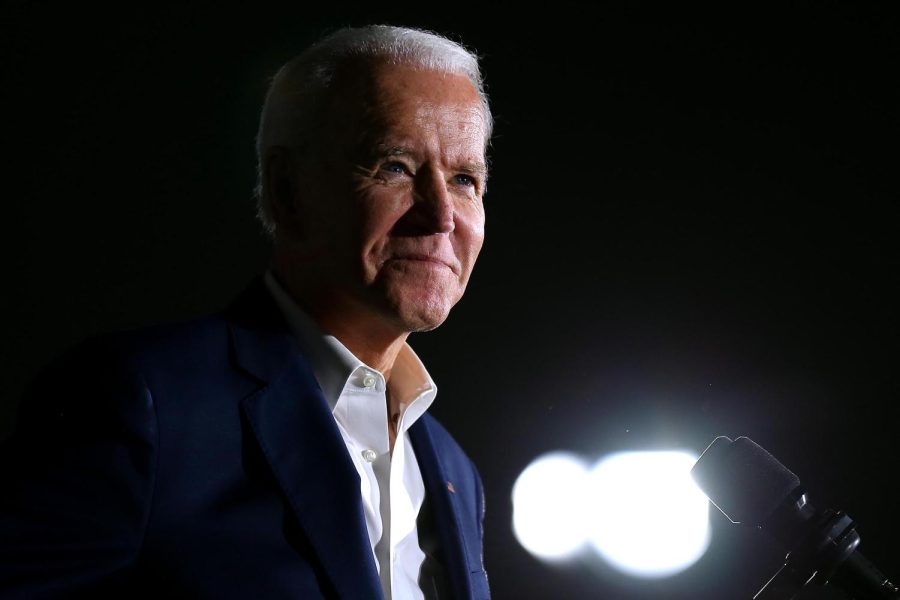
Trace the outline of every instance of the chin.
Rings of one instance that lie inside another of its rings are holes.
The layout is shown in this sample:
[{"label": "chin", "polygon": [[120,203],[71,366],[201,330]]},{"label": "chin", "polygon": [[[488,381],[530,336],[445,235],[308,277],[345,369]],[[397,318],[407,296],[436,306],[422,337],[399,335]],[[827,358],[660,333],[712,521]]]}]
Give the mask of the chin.
[{"label": "chin", "polygon": [[432,285],[435,283],[426,281],[411,285],[388,286],[383,297],[391,319],[406,331],[411,332],[420,332],[435,329],[445,321],[450,311],[462,295],[462,290],[456,285]]},{"label": "chin", "polygon": [[446,314],[443,318],[437,319],[421,319],[414,323],[408,323],[408,330],[410,333],[419,332],[425,332],[433,330],[440,326],[446,319]]},{"label": "chin", "polygon": [[451,299],[442,295],[437,297],[427,294],[420,294],[413,297],[400,298],[398,302],[392,303],[392,311],[396,319],[407,332],[421,332],[435,329],[445,321],[456,300],[455,296]]},{"label": "chin", "polygon": [[446,319],[449,314],[450,307],[438,307],[418,305],[414,305],[396,311],[396,316],[398,320],[402,325],[403,329],[410,332],[421,332],[433,330],[442,324]]}]

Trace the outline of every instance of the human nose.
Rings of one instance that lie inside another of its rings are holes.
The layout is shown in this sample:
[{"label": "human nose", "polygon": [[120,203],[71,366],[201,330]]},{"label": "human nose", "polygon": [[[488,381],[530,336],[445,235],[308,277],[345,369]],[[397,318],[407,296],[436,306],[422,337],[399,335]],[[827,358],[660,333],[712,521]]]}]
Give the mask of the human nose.
[{"label": "human nose", "polygon": [[455,227],[455,210],[454,199],[442,174],[438,170],[428,169],[423,169],[417,178],[414,190],[414,197],[415,203],[414,210],[419,217],[422,226],[426,227],[431,233],[451,233]]}]

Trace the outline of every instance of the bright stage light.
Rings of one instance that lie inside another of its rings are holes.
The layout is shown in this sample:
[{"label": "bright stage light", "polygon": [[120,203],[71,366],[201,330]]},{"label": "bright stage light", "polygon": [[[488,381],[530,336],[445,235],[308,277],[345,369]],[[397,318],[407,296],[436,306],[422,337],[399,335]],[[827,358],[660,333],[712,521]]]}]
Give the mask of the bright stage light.
[{"label": "bright stage light", "polygon": [[553,453],[540,457],[530,464],[518,477],[512,491],[514,534],[525,549],[539,557],[552,560],[559,560],[575,554],[586,542],[584,514],[588,477],[588,467],[576,456],[566,453]]},{"label": "bright stage light", "polygon": [[709,543],[708,500],[690,478],[689,472],[698,457],[682,452],[648,452],[619,453],[606,458],[596,466],[590,475],[589,495],[591,499],[589,534],[591,543],[614,567],[628,574],[641,577],[665,577],[686,569],[701,557]]}]

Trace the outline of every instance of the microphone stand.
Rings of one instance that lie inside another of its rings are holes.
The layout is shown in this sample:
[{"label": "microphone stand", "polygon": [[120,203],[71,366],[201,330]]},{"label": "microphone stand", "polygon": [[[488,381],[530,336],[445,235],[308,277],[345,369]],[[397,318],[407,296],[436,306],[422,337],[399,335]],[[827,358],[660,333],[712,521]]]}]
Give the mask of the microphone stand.
[{"label": "microphone stand", "polygon": [[808,502],[802,488],[798,488],[789,500],[760,528],[766,530],[791,550],[786,555],[784,564],[752,599],[757,600],[792,600],[806,585],[823,586],[830,583],[858,600],[900,599],[897,587],[857,550],[860,541],[855,522],[842,511],[816,511]]},{"label": "microphone stand", "polygon": [[821,586],[829,584],[848,593],[856,600],[900,600],[900,592],[894,584],[857,550],[860,541],[855,522],[842,511],[817,510],[809,503],[805,492],[796,476],[763,449],[747,438],[739,438],[733,442],[729,438],[719,437],[708,447],[692,470],[694,478],[713,503],[732,522],[754,523],[788,549],[784,564],[752,599],[757,600],[792,600],[806,585]]}]

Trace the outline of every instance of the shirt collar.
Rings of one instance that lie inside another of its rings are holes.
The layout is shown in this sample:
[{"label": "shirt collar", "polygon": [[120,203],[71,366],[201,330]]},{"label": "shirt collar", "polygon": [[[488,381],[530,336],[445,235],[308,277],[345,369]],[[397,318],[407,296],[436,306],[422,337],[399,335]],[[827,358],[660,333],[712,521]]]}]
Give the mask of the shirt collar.
[{"label": "shirt collar", "polygon": [[[364,378],[368,371],[376,376],[378,388],[384,393],[384,379],[382,374],[361,361],[335,337],[322,331],[311,317],[302,310],[277,280],[272,271],[268,270],[264,277],[265,284],[284,315],[290,329],[304,350],[314,374],[333,412],[346,386]],[[390,389],[392,397],[398,401],[403,415],[406,408],[412,407],[411,413],[403,416],[404,430],[421,416],[433,401],[437,391],[437,387],[419,358],[406,342],[397,355],[391,374]]]}]

